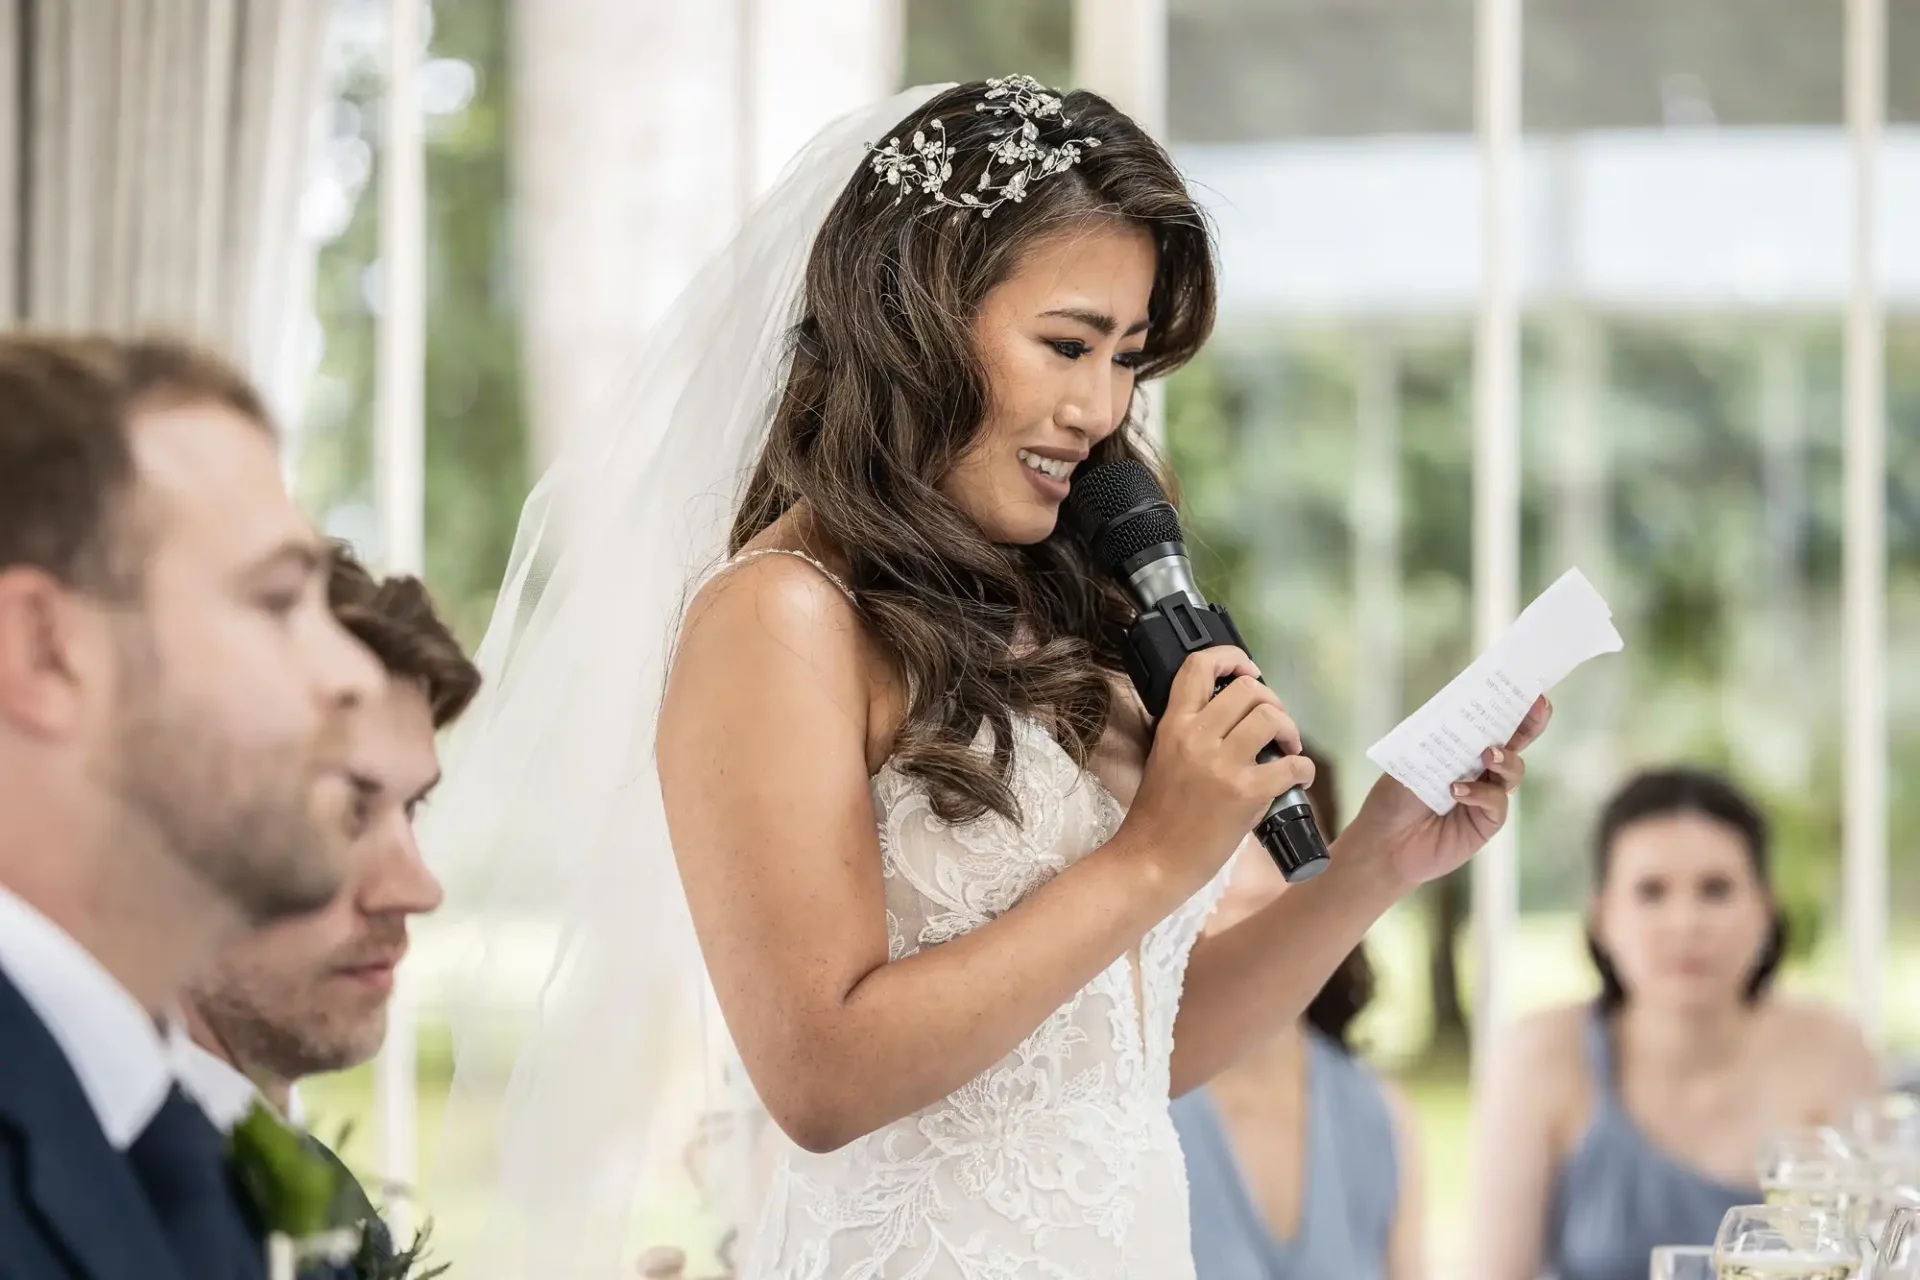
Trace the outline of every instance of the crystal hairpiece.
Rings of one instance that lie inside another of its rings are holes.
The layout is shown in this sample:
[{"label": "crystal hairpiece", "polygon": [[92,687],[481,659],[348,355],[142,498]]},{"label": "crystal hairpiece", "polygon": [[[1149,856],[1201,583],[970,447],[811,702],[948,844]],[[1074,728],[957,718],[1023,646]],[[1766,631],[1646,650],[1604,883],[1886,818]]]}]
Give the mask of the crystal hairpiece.
[{"label": "crystal hairpiece", "polygon": [[893,203],[897,205],[914,187],[940,205],[979,211],[984,219],[1005,202],[1021,203],[1033,181],[1068,170],[1082,158],[1082,149],[1100,146],[1098,138],[1083,137],[1052,146],[1039,141],[1039,121],[1057,121],[1065,128],[1061,97],[1028,75],[988,79],[986,93],[975,109],[1008,120],[991,135],[988,160],[973,190],[949,195],[944,186],[951,178],[955,149],[947,140],[943,121],[936,119],[924,130],[917,130],[904,149],[898,136],[890,139],[885,146],[872,148],[871,169],[885,184],[899,189]]}]

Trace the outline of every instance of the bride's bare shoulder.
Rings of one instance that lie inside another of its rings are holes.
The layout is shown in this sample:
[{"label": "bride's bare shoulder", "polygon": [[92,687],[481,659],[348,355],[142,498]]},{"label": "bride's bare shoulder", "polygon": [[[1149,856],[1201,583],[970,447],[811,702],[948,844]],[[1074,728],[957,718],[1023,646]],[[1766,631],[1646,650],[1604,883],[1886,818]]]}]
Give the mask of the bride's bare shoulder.
[{"label": "bride's bare shoulder", "polygon": [[707,579],[688,606],[675,649],[668,691],[668,707],[698,705],[710,711],[719,704],[766,705],[766,699],[798,698],[793,711],[833,709],[864,730],[870,773],[887,757],[904,705],[903,682],[884,648],[863,623],[847,584],[847,562],[803,523],[803,512],[792,512],[751,541]]},{"label": "bride's bare shoulder", "polygon": [[676,663],[708,650],[720,650],[738,659],[770,646],[789,655],[834,666],[861,658],[862,631],[853,603],[837,574],[822,562],[794,549],[769,547],[750,550],[734,558],[706,581],[689,604],[676,648]]},{"label": "bride's bare shoulder", "polygon": [[669,706],[695,703],[709,711],[742,700],[754,706],[797,696],[796,711],[809,705],[825,710],[822,700],[867,732],[870,753],[884,749],[896,698],[891,666],[862,623],[846,584],[844,561],[812,541],[804,541],[782,522],[767,530],[711,575],[689,603],[676,644],[668,692]]}]

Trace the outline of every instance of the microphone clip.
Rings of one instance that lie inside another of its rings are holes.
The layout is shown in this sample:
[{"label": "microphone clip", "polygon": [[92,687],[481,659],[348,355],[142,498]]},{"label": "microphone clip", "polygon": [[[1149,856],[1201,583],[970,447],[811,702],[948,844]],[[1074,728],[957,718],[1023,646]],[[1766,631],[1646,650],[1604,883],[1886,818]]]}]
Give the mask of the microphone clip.
[{"label": "microphone clip", "polygon": [[1124,658],[1128,674],[1150,714],[1157,720],[1164,713],[1174,678],[1190,654],[1226,644],[1245,650],[1245,644],[1226,608],[1216,604],[1195,605],[1185,594],[1175,594],[1140,615],[1128,632]]}]

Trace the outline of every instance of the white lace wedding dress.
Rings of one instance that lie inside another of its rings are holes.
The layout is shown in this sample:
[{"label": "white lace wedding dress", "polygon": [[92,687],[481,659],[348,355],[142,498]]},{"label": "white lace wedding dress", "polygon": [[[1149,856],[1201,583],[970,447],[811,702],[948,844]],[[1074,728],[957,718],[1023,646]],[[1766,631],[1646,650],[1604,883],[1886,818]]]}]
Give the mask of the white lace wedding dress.
[{"label": "white lace wedding dress", "polygon": [[[1189,952],[1225,883],[1226,870],[1054,1013],[1006,1058],[943,1100],[830,1154],[813,1155],[782,1141],[746,1280],[1192,1280],[1185,1164],[1167,1111],[1173,1029]],[[1124,812],[1112,793],[1036,724],[1016,720],[1012,785],[1024,821],[1017,825],[991,813],[961,826],[937,820],[923,787],[887,765],[871,781],[884,870],[890,961],[951,940],[995,918],[1114,835]]]}]

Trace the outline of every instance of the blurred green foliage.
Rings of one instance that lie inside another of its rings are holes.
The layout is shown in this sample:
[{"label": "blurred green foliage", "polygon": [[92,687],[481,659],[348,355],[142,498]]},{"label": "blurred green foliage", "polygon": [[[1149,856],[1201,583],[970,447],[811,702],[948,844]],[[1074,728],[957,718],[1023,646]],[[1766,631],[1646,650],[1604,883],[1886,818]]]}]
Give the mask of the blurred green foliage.
[{"label": "blurred green foliage", "polygon": [[[1809,955],[1837,916],[1842,828],[1840,354],[1837,322],[1733,314],[1672,321],[1587,319],[1603,359],[1583,393],[1603,468],[1598,508],[1605,532],[1599,564],[1583,564],[1609,596],[1628,651],[1577,673],[1560,695],[1560,721],[1536,751],[1520,822],[1523,903],[1530,910],[1580,903],[1593,871],[1586,835],[1603,797],[1635,767],[1684,760],[1727,770],[1757,795],[1774,818],[1776,889],[1790,918],[1794,954]],[[1353,486],[1364,465],[1354,446],[1361,363],[1384,344],[1393,351],[1399,404],[1403,715],[1471,658],[1471,361],[1464,321],[1454,328],[1232,327],[1170,385],[1170,443],[1208,591],[1229,603],[1301,722],[1342,764],[1358,765],[1363,749],[1347,695],[1355,680]],[[1895,918],[1920,910],[1920,808],[1905,781],[1920,770],[1920,639],[1911,627],[1920,599],[1920,325],[1896,320],[1889,343],[1891,853]],[[1550,317],[1530,320],[1524,360],[1524,599],[1562,571],[1563,513],[1571,501],[1555,460],[1567,427]],[[1798,489],[1770,494],[1763,422],[1783,391],[1800,438],[1783,450]],[[1467,905],[1464,876],[1432,891],[1444,938],[1459,928]],[[1768,351],[1789,353],[1788,382],[1763,392]]]},{"label": "blurred green foliage", "polygon": [[[462,0],[434,5],[430,58],[462,61],[474,72],[475,92],[464,110],[429,118],[427,136],[426,578],[464,640],[476,644],[490,614],[531,476],[514,278],[509,173],[509,0]],[[301,496],[330,530],[366,543],[373,540],[373,432],[380,174],[377,161],[344,233],[320,253],[314,300],[326,344],[303,417],[300,475]],[[381,97],[377,49],[351,50],[335,116],[335,133],[358,136],[377,157]]]},{"label": "blurred green foliage", "polygon": [[1029,74],[1048,84],[1070,83],[1073,11],[1073,0],[905,0],[906,80],[907,85],[967,81],[1016,73]]}]

